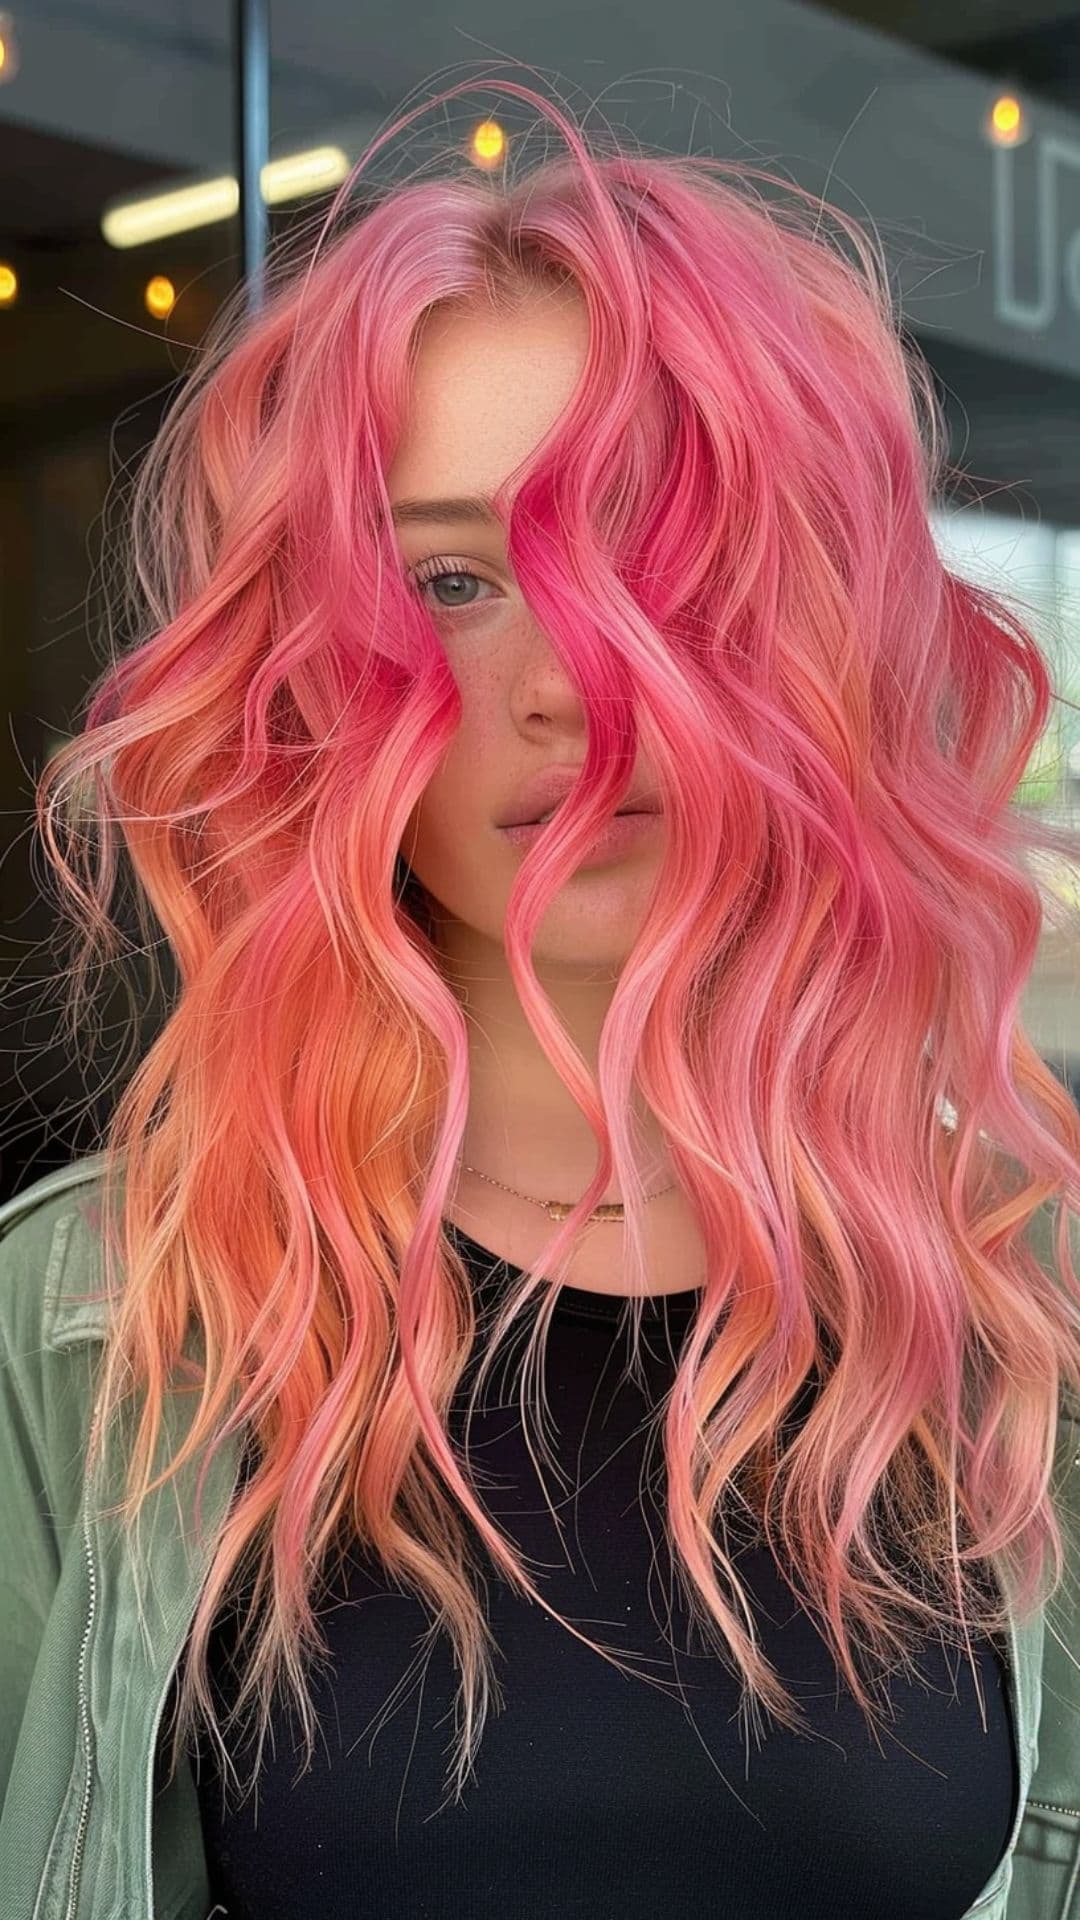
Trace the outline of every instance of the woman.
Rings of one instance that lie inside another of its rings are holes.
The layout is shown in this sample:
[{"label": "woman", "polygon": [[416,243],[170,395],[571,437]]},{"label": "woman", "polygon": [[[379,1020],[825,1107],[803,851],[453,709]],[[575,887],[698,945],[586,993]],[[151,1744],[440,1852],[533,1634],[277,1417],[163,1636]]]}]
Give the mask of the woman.
[{"label": "woman", "polygon": [[[568,152],[521,174],[416,181],[378,195],[244,324],[228,322],[174,404],[132,503],[141,626],[96,687],[82,731],[41,777],[41,832],[87,935],[71,1004],[108,914],[120,827],[138,889],[178,959],[171,1013],[119,1100],[104,1152],[5,1209],[0,1314],[10,1357],[2,1434],[9,1540],[4,1912],[247,1916],[665,1914],[909,1916],[1056,1913],[1080,1858],[1074,1796],[1037,1861],[1038,1780],[1080,1759],[1048,1628],[1064,1611],[1080,1299],[1065,1233],[1080,1193],[1080,1121],[1014,1018],[1040,925],[1028,850],[1076,848],[1013,804],[1052,697],[1047,665],[1021,621],[942,567],[927,518],[943,459],[930,375],[891,321],[884,263],[853,222],[834,216],[853,258],[829,244],[820,205],[767,206],[752,168],[603,151],[528,87],[501,83],[558,127]],[[100,853],[78,867],[89,812]],[[461,1709],[450,1776],[444,1728]]]}]

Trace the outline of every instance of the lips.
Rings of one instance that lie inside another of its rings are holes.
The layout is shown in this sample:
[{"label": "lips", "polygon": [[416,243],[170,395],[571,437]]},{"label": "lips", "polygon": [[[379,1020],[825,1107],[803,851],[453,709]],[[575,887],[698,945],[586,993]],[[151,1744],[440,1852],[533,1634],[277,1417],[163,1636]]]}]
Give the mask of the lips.
[{"label": "lips", "polygon": [[[647,809],[633,805],[625,805],[616,810],[616,817],[648,811],[654,811],[654,809]],[[538,816],[536,820],[523,822],[514,824],[535,824],[546,823],[559,809],[555,807]]]},{"label": "lips", "polygon": [[[581,768],[564,764],[546,768],[524,783],[508,814],[496,824],[502,827],[539,823],[553,814],[577,784],[580,777]],[[618,810],[620,814],[660,811],[656,793],[640,791],[626,796]]]}]

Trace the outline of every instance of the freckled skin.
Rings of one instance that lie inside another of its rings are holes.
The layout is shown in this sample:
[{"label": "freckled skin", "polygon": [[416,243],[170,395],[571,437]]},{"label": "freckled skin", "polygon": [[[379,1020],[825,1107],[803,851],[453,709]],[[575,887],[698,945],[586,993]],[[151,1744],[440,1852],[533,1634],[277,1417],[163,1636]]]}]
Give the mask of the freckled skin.
[{"label": "freckled skin", "polygon": [[[467,602],[426,583],[423,601],[436,620],[462,699],[461,725],[409,821],[401,850],[436,906],[439,949],[468,1013],[472,1087],[464,1158],[529,1194],[574,1197],[596,1167],[592,1131],[540,1050],[523,1014],[503,955],[502,928],[510,888],[523,856],[495,826],[524,777],[554,762],[582,764],[586,750],[585,712],[553,648],[519,591],[507,558],[504,526],[494,522],[404,524],[397,530],[401,553],[410,567],[434,557],[468,561],[483,585],[469,585]],[[433,313],[422,337],[405,427],[387,477],[391,501],[491,493],[522,463],[567,407],[586,362],[589,323],[583,299],[574,290],[531,300],[513,316],[477,309]],[[660,832],[625,859],[575,873],[544,915],[533,949],[537,973],[594,1072],[601,1024],[620,970],[640,924],[662,852]],[[652,1114],[638,1105],[643,1170],[657,1167],[661,1140]],[[639,756],[633,781],[650,785],[650,768]]]}]

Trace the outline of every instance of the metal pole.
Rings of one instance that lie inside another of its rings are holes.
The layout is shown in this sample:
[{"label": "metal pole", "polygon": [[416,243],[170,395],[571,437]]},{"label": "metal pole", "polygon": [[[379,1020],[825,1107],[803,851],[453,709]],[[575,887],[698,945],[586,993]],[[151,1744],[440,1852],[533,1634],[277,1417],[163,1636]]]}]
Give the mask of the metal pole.
[{"label": "metal pole", "polygon": [[262,170],[269,158],[270,78],[268,0],[234,0],[233,52],[235,85],[235,132],[241,228],[241,273],[247,289],[247,304],[251,313],[261,309],[264,295],[264,269],[268,238],[268,213],[261,187]]}]

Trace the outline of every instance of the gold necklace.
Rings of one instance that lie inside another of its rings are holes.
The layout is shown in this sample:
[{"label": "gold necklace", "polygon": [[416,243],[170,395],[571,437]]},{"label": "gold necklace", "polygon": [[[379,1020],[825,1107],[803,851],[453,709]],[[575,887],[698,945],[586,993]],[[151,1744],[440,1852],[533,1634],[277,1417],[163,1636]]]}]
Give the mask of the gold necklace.
[{"label": "gold necklace", "polygon": [[[502,1182],[484,1174],[465,1163],[466,1170],[543,1209],[553,1221],[564,1220],[573,1211],[573,1203],[537,1200],[523,1194]],[[587,1218],[586,1224],[596,1221],[615,1222],[624,1220],[624,1203],[604,1203],[592,1211]],[[675,1183],[657,1193],[646,1197],[646,1201],[651,1201],[674,1189]]]}]

